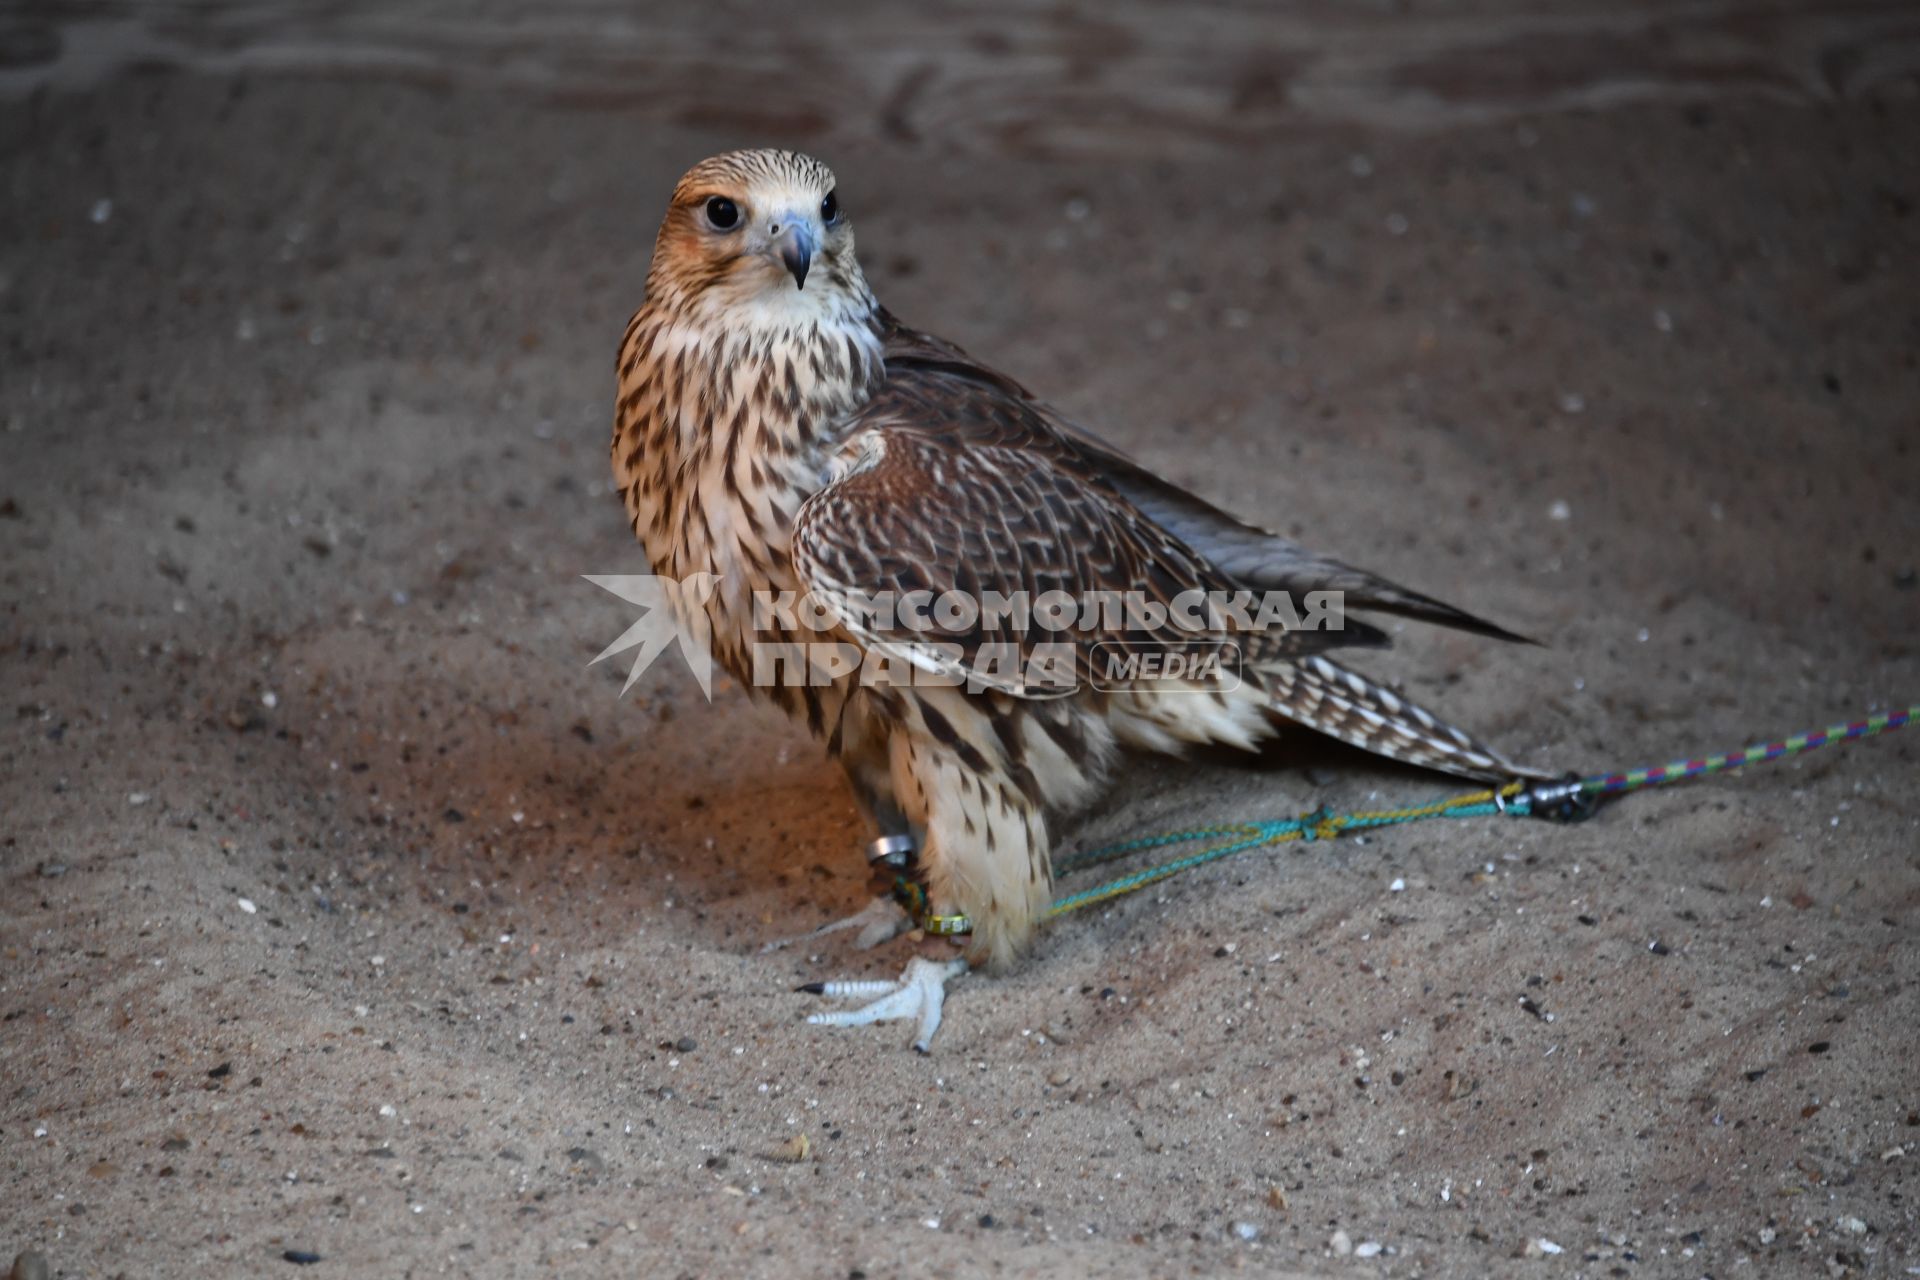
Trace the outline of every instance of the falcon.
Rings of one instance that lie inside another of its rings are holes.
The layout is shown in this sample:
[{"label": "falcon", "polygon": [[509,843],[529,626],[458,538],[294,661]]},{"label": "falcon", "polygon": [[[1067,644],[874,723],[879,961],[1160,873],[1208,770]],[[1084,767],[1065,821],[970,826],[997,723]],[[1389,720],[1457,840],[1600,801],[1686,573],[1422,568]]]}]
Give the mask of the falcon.
[{"label": "falcon", "polygon": [[[879,996],[863,1010],[814,1016],[835,1025],[916,1018],[923,1052],[938,1024],[945,982],[972,964],[1003,972],[1022,954],[1051,901],[1051,825],[1097,796],[1122,750],[1175,754],[1205,743],[1250,749],[1295,724],[1396,760],[1483,782],[1544,777],[1325,655],[1338,647],[1385,645],[1385,633],[1343,612],[1368,609],[1509,640],[1520,636],[1242,521],[1151,472],[951,342],[907,327],[876,301],[856,261],[854,232],[827,166],[792,150],[741,150],[703,160],[678,181],[659,231],[643,298],[621,344],[611,464],[632,526],[658,576],[712,584],[702,595],[670,594],[676,608],[702,612],[714,659],[739,682],[801,719],[843,765],[854,797],[875,831],[874,856],[910,864],[931,918],[969,923],[965,960],[916,958],[898,982],[816,984],[817,993]],[[1341,627],[1273,622],[1263,604],[1277,593],[1289,601],[1339,598]],[[903,929],[906,913],[877,905],[859,917],[868,943]],[[1018,601],[1123,601],[1074,613],[1069,626]]]}]

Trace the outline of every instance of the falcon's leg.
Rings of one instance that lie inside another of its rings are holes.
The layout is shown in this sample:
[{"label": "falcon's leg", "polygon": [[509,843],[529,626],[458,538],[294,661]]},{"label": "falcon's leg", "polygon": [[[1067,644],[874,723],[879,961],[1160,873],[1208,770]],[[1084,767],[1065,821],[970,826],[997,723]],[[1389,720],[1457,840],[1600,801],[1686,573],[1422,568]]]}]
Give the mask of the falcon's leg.
[{"label": "falcon's leg", "polygon": [[[1022,949],[1045,910],[1051,892],[1047,831],[1036,801],[1015,779],[1005,736],[1020,732],[1020,722],[954,690],[922,689],[901,703],[903,722],[888,741],[890,787],[880,794],[895,796],[909,825],[926,836],[919,850],[918,869],[934,916],[965,914],[970,922],[969,959],[1003,971]],[[921,1020],[915,1047],[924,1053],[939,1022],[946,981],[966,969],[967,961],[915,959],[897,981],[810,984],[802,989],[825,994],[878,996],[868,1007],[848,1013],[813,1016],[815,1024],[845,1026],[908,1017]]]},{"label": "falcon's leg", "polygon": [[891,869],[888,860],[903,854],[910,856],[921,847],[921,840],[893,797],[882,739],[879,752],[864,749],[855,753],[842,749],[841,760],[857,805],[877,836],[864,850],[875,873],[870,887],[875,896],[857,912],[799,935],[777,939],[762,946],[762,955],[847,930],[858,930],[854,943],[862,950],[872,949],[916,927],[913,920],[893,897]]},{"label": "falcon's leg", "polygon": [[808,1019],[809,1024],[843,1027],[906,1019],[916,1020],[916,1034],[912,1048],[923,1054],[930,1052],[931,1041],[940,1026],[947,982],[968,970],[967,962],[959,957],[941,962],[916,955],[895,981],[843,981],[806,984],[797,989],[808,993],[842,997],[880,997],[859,1009],[812,1014]]},{"label": "falcon's leg", "polygon": [[1048,833],[1034,797],[1012,776],[995,726],[979,705],[958,697],[935,706],[929,689],[927,702],[916,708],[931,726],[926,733],[897,733],[892,742],[893,778],[909,817],[927,833],[918,864],[933,914],[964,914],[970,921],[969,959],[996,971],[1006,971],[1025,947],[1052,897]]}]

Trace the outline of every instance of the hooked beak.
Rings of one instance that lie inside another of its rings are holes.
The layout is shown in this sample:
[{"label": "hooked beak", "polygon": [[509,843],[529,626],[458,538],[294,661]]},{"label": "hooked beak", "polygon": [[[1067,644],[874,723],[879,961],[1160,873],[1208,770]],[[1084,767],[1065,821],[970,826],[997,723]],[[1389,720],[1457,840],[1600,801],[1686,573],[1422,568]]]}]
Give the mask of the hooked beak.
[{"label": "hooked beak", "polygon": [[771,231],[772,245],[781,262],[792,275],[798,288],[803,289],[816,246],[814,235],[806,220],[801,217],[792,217]]}]

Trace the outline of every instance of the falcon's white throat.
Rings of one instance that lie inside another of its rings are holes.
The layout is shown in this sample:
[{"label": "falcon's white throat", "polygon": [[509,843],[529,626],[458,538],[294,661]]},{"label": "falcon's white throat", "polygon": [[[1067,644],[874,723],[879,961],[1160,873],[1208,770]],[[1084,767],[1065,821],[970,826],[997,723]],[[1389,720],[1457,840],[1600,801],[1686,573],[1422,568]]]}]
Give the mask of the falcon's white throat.
[{"label": "falcon's white throat", "polygon": [[877,304],[849,251],[841,264],[830,266],[817,260],[803,288],[775,258],[761,258],[711,283],[697,293],[676,300],[683,316],[724,332],[752,331],[768,339],[783,337],[802,343],[812,337],[811,330],[826,332],[854,327],[869,327]]}]

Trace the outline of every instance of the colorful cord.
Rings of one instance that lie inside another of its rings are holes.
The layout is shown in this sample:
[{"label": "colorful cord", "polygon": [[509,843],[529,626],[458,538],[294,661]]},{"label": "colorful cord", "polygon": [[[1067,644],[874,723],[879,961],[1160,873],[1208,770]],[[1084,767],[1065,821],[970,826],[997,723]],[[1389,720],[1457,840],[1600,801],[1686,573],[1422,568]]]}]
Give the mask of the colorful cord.
[{"label": "colorful cord", "polygon": [[[1330,839],[1349,832],[1404,824],[1436,817],[1463,818],[1500,815],[1574,820],[1588,815],[1603,797],[1684,781],[1747,765],[1787,758],[1832,744],[1899,730],[1920,714],[1920,703],[1905,708],[1718,755],[1675,761],[1664,765],[1538,784],[1518,782],[1409,807],[1337,815],[1324,808],[1292,819],[1263,820],[1140,837],[1067,856],[1056,869],[1063,876],[1140,852],[1212,840],[1219,843],[1056,900],[1048,912],[1049,919],[1123,896],[1202,865],[1256,849],[1288,843]],[[904,879],[896,883],[896,894],[926,932],[952,936],[968,932],[971,924],[964,915],[928,915],[925,887]]]}]

